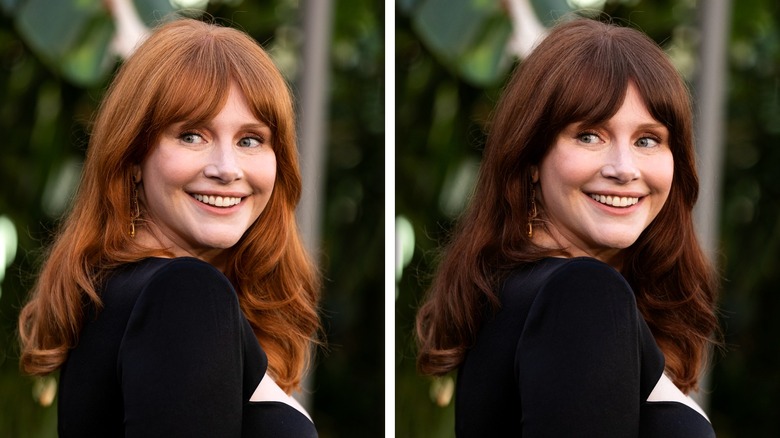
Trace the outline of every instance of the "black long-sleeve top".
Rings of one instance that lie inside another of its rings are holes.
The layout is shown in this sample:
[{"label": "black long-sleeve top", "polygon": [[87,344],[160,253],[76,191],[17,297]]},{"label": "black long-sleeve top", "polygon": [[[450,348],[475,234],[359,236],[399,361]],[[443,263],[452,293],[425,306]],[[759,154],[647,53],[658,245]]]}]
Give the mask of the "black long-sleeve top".
[{"label": "black long-sleeve top", "polygon": [[654,437],[675,438],[715,437],[708,420],[690,406],[676,401],[646,401],[664,371],[664,357],[637,308],[633,290],[618,272],[602,262],[588,258],[548,258],[526,266],[508,276],[500,292],[501,308],[495,315],[490,315],[459,370],[456,393],[456,433],[458,437],[512,436],[517,437]]},{"label": "black long-sleeve top", "polygon": [[250,398],[267,371],[267,359],[239,305],[235,290],[223,274],[207,263],[193,258],[151,258],[120,268],[111,275],[101,291],[103,307],[98,313],[90,306],[77,344],[62,367],[59,386],[58,427],[60,437],[317,437],[312,421],[296,409],[282,402],[250,402]]}]

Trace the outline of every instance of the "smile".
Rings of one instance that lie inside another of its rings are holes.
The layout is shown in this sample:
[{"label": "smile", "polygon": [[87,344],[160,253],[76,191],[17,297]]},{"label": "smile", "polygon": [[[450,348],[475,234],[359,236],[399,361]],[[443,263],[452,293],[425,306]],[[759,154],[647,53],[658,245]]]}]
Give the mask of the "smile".
[{"label": "smile", "polygon": [[630,197],[608,196],[595,194],[591,194],[590,197],[596,201],[602,204],[608,205],[614,207],[627,207],[632,206],[638,203],[639,198],[635,197]]},{"label": "smile", "polygon": [[205,204],[218,207],[231,207],[240,203],[243,198],[235,197],[231,197],[213,196],[207,195],[193,194],[192,196],[197,200]]}]

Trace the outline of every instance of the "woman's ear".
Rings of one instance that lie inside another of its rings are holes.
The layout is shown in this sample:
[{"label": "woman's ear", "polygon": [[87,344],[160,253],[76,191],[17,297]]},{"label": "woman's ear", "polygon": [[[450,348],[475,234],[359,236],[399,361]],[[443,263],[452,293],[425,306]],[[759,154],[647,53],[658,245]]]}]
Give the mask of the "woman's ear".
[{"label": "woman's ear", "polygon": [[538,182],[539,180],[539,171],[538,166],[534,165],[533,164],[530,168],[531,174],[531,180],[534,184]]},{"label": "woman's ear", "polygon": [[136,164],[135,163],[132,167],[133,178],[133,182],[137,184],[141,182],[142,178],[142,173],[140,165]]}]

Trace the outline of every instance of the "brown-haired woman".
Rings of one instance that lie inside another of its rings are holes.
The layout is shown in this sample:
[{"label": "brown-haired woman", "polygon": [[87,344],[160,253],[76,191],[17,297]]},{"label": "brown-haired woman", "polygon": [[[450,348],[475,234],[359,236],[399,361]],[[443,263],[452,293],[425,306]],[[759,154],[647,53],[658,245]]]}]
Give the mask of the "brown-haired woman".
[{"label": "brown-haired woman", "polygon": [[515,72],[497,108],[490,130],[474,195],[443,256],[429,294],[417,317],[420,371],[437,376],[457,369],[456,432],[458,436],[698,437],[715,435],[707,417],[686,394],[695,389],[716,324],[715,309],[716,275],[697,242],[691,217],[698,189],[693,152],[691,112],[687,88],[663,52],[652,40],[636,30],[577,18],[557,25]]},{"label": "brown-haired woman", "polygon": [[293,106],[288,86],[263,49],[247,35],[232,29],[186,19],[161,25],[121,67],[97,113],[77,197],[51,248],[28,303],[21,312],[19,327],[22,346],[21,369],[42,376],[60,369],[59,436],[251,436],[317,436],[310,418],[289,393],[299,388],[318,330],[319,278],[299,239],[294,213],[301,189],[297,158]]}]

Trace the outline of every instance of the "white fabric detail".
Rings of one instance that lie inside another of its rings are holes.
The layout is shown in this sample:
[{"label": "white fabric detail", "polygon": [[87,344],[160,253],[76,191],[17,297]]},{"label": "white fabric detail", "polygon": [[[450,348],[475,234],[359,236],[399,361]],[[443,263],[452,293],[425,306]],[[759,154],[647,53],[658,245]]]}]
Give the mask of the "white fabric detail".
[{"label": "white fabric detail", "polygon": [[658,402],[667,401],[678,402],[688,406],[700,414],[709,421],[708,417],[701,407],[689,396],[685,395],[669,378],[664,372],[646,400],[649,402]]},{"label": "white fabric detail", "polygon": [[301,404],[295,399],[283,391],[275,382],[270,375],[266,374],[262,379],[254,392],[250,398],[250,402],[280,402],[289,405],[302,413],[311,421],[311,417]]}]

